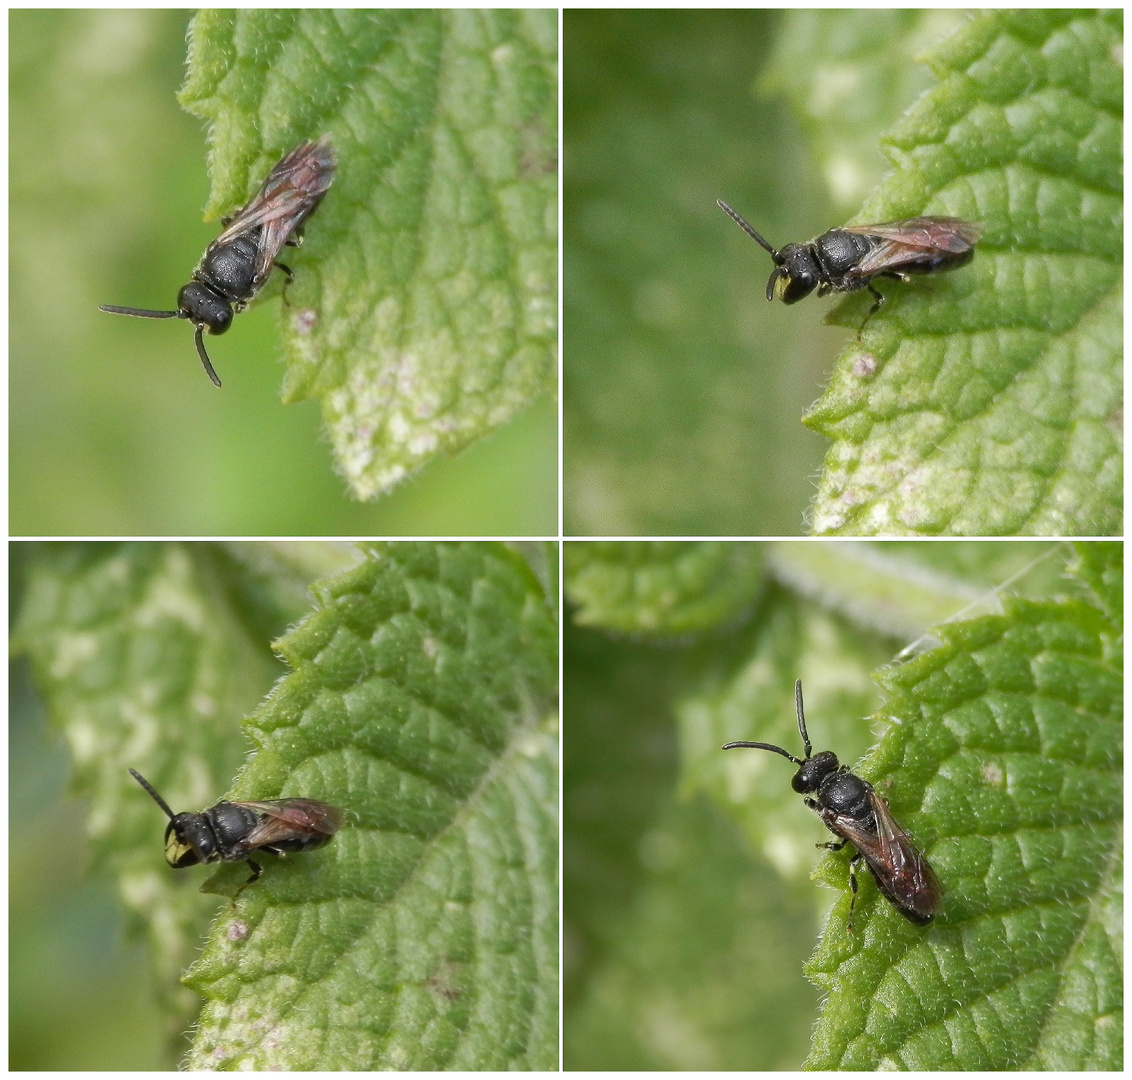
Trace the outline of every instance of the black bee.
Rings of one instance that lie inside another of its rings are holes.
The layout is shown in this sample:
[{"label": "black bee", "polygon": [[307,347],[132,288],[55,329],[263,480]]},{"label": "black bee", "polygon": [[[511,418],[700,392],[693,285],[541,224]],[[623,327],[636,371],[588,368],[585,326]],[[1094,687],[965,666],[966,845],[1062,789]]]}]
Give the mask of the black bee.
[{"label": "black bee", "polygon": [[262,867],[249,857],[252,852],[262,850],[276,855],[316,849],[326,844],[344,823],[344,811],[318,801],[299,798],[261,801],[222,801],[203,811],[174,814],[164,800],[140,774],[131,768],[129,772],[171,819],[165,834],[165,856],[170,867],[182,868],[203,863],[246,860],[253,873],[241,890],[262,875]]},{"label": "black bee", "polygon": [[203,331],[221,335],[265,283],[276,265],[292,280],[292,271],[274,260],[284,245],[297,246],[301,243],[301,227],[320,202],[333,181],[337,158],[327,135],[316,141],[304,142],[285,156],[271,171],[256,196],[233,217],[221,219],[227,229],[209,245],[190,282],[179,291],[177,311],[158,311],[103,305],[99,309],[111,313],[149,318],[185,318],[196,326],[195,340],[199,358],[214,385],[221,385],[203,345]]},{"label": "black bee", "polygon": [[795,685],[797,719],[806,757],[800,760],[778,746],[757,742],[730,742],[723,749],[740,747],[764,749],[779,754],[800,767],[791,782],[795,792],[816,797],[803,800],[841,840],[817,845],[838,851],[850,841],[858,851],[850,861],[851,902],[848,929],[852,931],[852,913],[858,890],[855,866],[863,858],[880,891],[904,917],[918,926],[928,925],[942,907],[942,888],[930,865],[895,819],[873,787],[839,763],[835,753],[828,751],[813,755],[804,720],[801,684],[799,679]]},{"label": "black bee", "polygon": [[766,297],[769,302],[776,297],[788,305],[801,300],[817,288],[819,297],[834,292],[852,292],[866,287],[875,299],[860,329],[882,305],[884,298],[871,284],[874,277],[887,277],[907,281],[910,274],[924,274],[956,268],[970,261],[980,233],[978,225],[953,217],[920,217],[894,222],[832,229],[806,244],[789,244],[778,252],[729,206],[720,200],[717,204],[755,241],[769,252],[776,266],[767,282]]}]

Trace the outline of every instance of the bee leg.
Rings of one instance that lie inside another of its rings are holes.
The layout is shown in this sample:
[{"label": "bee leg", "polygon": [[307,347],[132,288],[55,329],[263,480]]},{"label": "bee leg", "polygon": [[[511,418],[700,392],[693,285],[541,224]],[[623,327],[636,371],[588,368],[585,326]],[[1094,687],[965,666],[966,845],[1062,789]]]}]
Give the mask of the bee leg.
[{"label": "bee leg", "polygon": [[858,336],[862,333],[864,328],[867,323],[880,308],[884,302],[884,296],[874,288],[871,283],[867,283],[866,287],[874,298],[874,302],[862,323],[858,332]]},{"label": "bee leg", "polygon": [[233,908],[237,907],[235,901],[245,888],[259,879],[263,872],[263,868],[257,863],[250,858],[245,861],[252,870],[252,875],[237,891],[233,896],[232,901]]},{"label": "bee leg", "polygon": [[283,302],[286,306],[290,306],[287,300],[287,289],[294,279],[293,271],[285,265],[275,261],[275,267],[281,270],[285,275],[286,279],[282,291],[282,298]]},{"label": "bee leg", "polygon": [[852,934],[852,918],[858,891],[858,883],[856,873],[856,864],[863,859],[859,852],[850,860],[849,867],[849,878],[852,895],[850,908],[847,925],[847,932]]},{"label": "bee leg", "polygon": [[848,841],[844,838],[839,841],[833,842],[816,843],[815,847],[824,848],[833,851],[839,851],[845,847]]}]

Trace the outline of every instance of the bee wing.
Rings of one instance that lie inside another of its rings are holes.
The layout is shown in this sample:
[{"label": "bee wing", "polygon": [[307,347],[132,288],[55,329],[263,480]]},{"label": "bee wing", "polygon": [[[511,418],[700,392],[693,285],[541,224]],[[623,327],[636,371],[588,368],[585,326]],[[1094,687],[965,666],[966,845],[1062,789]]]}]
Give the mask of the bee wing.
[{"label": "bee wing", "polygon": [[885,845],[879,833],[875,833],[867,828],[867,820],[864,824],[859,820],[848,815],[830,814],[826,823],[834,832],[850,842],[871,866],[880,863],[885,857]]},{"label": "bee wing", "polygon": [[901,221],[844,227],[843,231],[863,235],[869,235],[927,251],[962,253],[975,244],[982,233],[977,224],[956,218],[944,217],[917,217]]},{"label": "bee wing", "polygon": [[257,254],[256,277],[266,277],[276,256],[291,234],[319,203],[333,181],[337,158],[329,141],[325,137],[317,142],[304,142],[289,153],[272,169],[258,193],[235,216],[214,243],[220,245],[231,241],[257,227],[263,227]]},{"label": "bee wing", "polygon": [[263,816],[263,820],[247,836],[245,843],[250,848],[266,846],[292,836],[296,829],[316,832],[330,837],[343,825],[345,818],[342,810],[318,801],[297,798],[291,799],[260,801],[232,801],[237,805],[251,810]]},{"label": "bee wing", "polygon": [[958,218],[934,217],[918,217],[903,221],[857,226],[844,227],[844,231],[876,238],[882,240],[858,264],[856,272],[864,276],[886,270],[897,270],[904,265],[918,263],[925,255],[938,254],[960,255],[970,250],[979,239],[980,230],[978,225]]},{"label": "bee wing", "polygon": [[942,889],[930,865],[908,835],[894,819],[887,805],[870,786],[867,795],[877,826],[875,833],[863,828],[858,820],[842,815],[835,815],[833,820],[838,832],[855,846],[867,863],[879,887],[899,909],[908,909],[927,921],[938,910],[942,897]]},{"label": "bee wing", "polygon": [[930,865],[908,835],[894,819],[886,803],[870,788],[868,798],[876,817],[881,845],[885,855],[885,864],[889,871],[887,877],[888,887],[900,906],[908,908],[925,919],[937,913],[942,900],[942,887]]}]

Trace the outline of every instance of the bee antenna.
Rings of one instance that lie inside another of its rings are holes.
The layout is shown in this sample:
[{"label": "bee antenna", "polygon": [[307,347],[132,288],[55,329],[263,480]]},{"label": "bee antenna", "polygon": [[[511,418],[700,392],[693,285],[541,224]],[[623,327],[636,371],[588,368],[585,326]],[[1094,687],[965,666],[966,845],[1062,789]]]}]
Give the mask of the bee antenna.
[{"label": "bee antenna", "polygon": [[106,305],[100,305],[99,310],[109,313],[139,317],[160,319],[180,317],[181,313],[177,311],[157,311]]},{"label": "bee antenna", "polygon": [[196,330],[195,338],[197,351],[206,372],[215,386],[221,387],[221,382],[214,369],[206,352],[203,342],[203,338],[204,324],[198,324]]},{"label": "bee antenna", "polygon": [[725,744],[722,749],[741,748],[753,748],[762,749],[774,752],[786,758],[795,764],[800,766],[805,763],[784,749],[775,745],[758,742],[737,741]]},{"label": "bee antenna", "polygon": [[798,678],[795,685],[796,711],[800,733],[802,737],[807,761],[812,757],[812,748],[805,725],[801,682]]},{"label": "bee antenna", "polygon": [[135,779],[150,795],[154,800],[163,810],[171,820],[176,816],[160,795],[156,791],[140,774],[130,767],[129,772]]},{"label": "bee antenna", "polygon": [[717,204],[723,210],[752,238],[770,253],[776,265],[781,264],[781,255],[733,209],[721,200],[717,200]]}]

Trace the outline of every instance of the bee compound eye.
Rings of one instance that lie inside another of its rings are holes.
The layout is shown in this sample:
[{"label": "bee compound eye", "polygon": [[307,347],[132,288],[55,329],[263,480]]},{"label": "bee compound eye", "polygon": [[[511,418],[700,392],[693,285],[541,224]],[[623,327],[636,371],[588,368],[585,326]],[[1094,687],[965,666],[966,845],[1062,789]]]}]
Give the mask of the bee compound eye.
[{"label": "bee compound eye", "polygon": [[218,307],[212,312],[208,321],[209,332],[214,335],[224,334],[232,323],[234,316],[232,308],[225,304],[224,307]]},{"label": "bee compound eye", "polygon": [[786,304],[792,304],[806,297],[816,287],[816,277],[808,271],[789,273],[780,284],[778,294],[780,299]]}]

